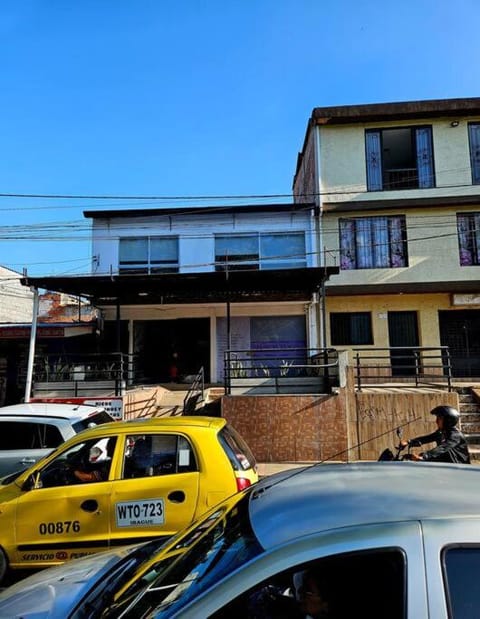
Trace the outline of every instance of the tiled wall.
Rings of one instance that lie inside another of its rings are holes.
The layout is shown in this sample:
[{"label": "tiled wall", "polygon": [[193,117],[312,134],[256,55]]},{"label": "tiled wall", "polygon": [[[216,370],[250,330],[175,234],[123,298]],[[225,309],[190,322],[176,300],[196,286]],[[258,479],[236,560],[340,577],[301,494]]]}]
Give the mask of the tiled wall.
[{"label": "tiled wall", "polygon": [[334,460],[347,460],[347,427],[344,396],[340,394],[329,396],[239,396],[222,398],[222,415],[245,438],[259,462],[304,462],[319,461],[333,457]]}]

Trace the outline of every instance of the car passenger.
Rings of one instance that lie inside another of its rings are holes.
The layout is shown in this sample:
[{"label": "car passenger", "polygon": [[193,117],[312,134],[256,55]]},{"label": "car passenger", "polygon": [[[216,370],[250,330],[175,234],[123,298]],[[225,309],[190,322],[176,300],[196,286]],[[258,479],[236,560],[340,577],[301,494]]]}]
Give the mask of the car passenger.
[{"label": "car passenger", "polygon": [[459,412],[454,408],[450,406],[438,406],[431,410],[431,414],[436,416],[437,430],[430,434],[414,438],[407,441],[400,441],[401,447],[414,446],[419,446],[428,443],[435,442],[437,446],[420,454],[410,454],[410,459],[417,461],[444,462],[470,464],[470,458],[467,441],[464,436],[457,427],[459,419]]}]

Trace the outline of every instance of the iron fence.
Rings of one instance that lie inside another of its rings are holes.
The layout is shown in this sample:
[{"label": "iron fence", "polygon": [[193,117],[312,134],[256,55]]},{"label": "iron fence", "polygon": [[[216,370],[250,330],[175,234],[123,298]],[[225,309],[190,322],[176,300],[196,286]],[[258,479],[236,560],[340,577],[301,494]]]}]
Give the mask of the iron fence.
[{"label": "iron fence", "polygon": [[438,347],[396,347],[367,349],[361,348],[354,348],[355,364],[355,380],[357,389],[361,391],[364,386],[373,385],[378,387],[389,386],[393,383],[413,384],[414,386],[427,385],[445,387],[451,392],[452,370],[450,354],[447,345]]}]

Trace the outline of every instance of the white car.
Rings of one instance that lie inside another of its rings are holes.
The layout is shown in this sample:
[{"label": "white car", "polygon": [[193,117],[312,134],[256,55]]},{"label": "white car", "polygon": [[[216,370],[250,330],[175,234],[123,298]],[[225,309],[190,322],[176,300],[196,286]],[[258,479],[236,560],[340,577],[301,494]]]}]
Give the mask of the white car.
[{"label": "white car", "polygon": [[0,407],[0,478],[12,473],[26,469],[77,433],[89,427],[113,421],[115,419],[101,407],[72,404],[35,402]]}]

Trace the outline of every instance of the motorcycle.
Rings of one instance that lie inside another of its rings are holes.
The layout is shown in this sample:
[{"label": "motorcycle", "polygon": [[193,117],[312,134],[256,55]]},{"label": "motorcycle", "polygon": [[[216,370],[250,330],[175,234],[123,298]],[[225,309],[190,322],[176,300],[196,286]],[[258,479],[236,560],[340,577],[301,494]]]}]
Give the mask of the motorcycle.
[{"label": "motorcycle", "polygon": [[[402,428],[398,427],[396,432],[399,442],[395,448],[396,452],[395,454],[391,449],[387,448],[379,455],[378,461],[398,461],[411,460],[412,458],[410,452],[411,445],[407,444],[405,446],[401,444],[402,433],[403,434]],[[401,453],[407,448],[407,453],[403,454]]]}]

